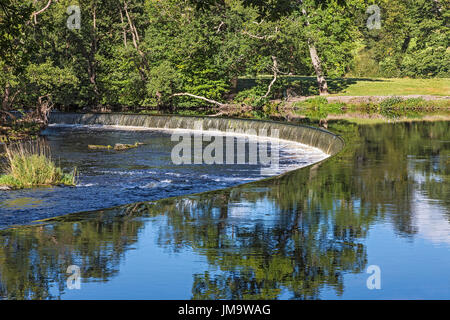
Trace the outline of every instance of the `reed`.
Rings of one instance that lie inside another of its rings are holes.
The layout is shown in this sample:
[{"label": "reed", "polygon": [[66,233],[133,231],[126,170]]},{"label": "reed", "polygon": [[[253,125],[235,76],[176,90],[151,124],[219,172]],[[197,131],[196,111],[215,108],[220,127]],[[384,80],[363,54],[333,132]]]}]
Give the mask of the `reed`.
[{"label": "reed", "polygon": [[12,145],[5,147],[6,155],[6,159],[2,169],[6,174],[0,176],[0,186],[4,186],[15,189],[29,188],[39,186],[64,185],[71,186],[76,184],[76,168],[70,173],[66,173],[52,161],[49,147],[41,141],[37,141],[32,143],[24,143]]}]

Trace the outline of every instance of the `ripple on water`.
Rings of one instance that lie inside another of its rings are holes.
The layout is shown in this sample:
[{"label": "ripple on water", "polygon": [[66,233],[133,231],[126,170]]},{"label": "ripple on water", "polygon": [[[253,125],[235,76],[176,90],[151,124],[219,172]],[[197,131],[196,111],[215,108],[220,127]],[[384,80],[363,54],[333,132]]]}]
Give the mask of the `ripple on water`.
[{"label": "ripple on water", "polygon": [[[327,155],[315,148],[282,140],[279,145],[280,157],[280,165],[277,170],[261,173],[261,166],[245,164],[239,165],[174,165],[171,160],[171,150],[176,143],[170,140],[171,135],[169,131],[155,130],[127,130],[123,127],[116,127],[68,125],[64,126],[51,126],[43,132],[51,149],[53,156],[66,171],[76,166],[79,174],[76,188],[60,187],[30,189],[0,192],[0,228],[4,228],[12,224],[25,224],[37,219],[43,219],[70,213],[94,210],[135,202],[147,201],[222,188],[253,181],[307,165],[324,159]],[[133,144],[138,141],[146,143],[140,147],[122,152],[90,150],[87,145],[113,145],[117,143]]]}]

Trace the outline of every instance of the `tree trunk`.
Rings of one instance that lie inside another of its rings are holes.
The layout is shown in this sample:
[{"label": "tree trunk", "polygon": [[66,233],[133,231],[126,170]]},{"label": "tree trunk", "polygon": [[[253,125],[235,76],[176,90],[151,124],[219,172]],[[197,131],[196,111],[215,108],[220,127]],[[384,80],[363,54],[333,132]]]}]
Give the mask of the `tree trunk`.
[{"label": "tree trunk", "polygon": [[5,93],[2,102],[2,110],[7,111],[9,110],[9,102],[10,90],[10,86],[8,82],[5,87]]},{"label": "tree trunk", "polygon": [[48,124],[48,118],[52,108],[53,108],[53,103],[50,95],[46,95],[38,98],[38,104],[36,110],[36,112],[37,120],[41,122],[45,126],[49,125]]},{"label": "tree trunk", "polygon": [[122,34],[123,32],[123,39],[124,47],[127,48],[127,33],[126,28],[124,22],[124,18],[122,12],[122,10],[119,5],[119,9],[120,15],[121,23],[123,27],[122,30],[123,28]]},{"label": "tree trunk", "polygon": [[[319,90],[320,95],[327,95],[329,94],[327,82],[323,72],[321,61],[318,55],[317,50],[313,41],[311,38],[308,38],[308,44],[311,58],[315,72],[316,73]],[[302,9],[302,14],[305,16],[306,20],[306,26],[310,25],[309,21],[307,17],[307,13],[305,9]]]},{"label": "tree trunk", "polygon": [[13,114],[9,112],[17,95],[19,94],[20,90],[15,90],[17,91],[12,94],[11,89],[11,87],[9,83],[7,83],[5,87],[5,90],[4,95],[2,99],[2,104],[0,110],[0,111],[2,122],[6,121],[6,116],[9,116],[9,118],[15,120],[16,118]]},{"label": "tree trunk", "polygon": [[129,29],[131,33],[132,37],[132,41],[135,48],[142,59],[142,65],[138,68],[142,81],[146,81],[147,76],[145,71],[149,69],[149,65],[145,56],[144,52],[140,49],[140,45],[139,44],[140,40],[139,35],[135,26],[128,10],[127,1],[125,1],[124,4],[124,11],[130,28]]},{"label": "tree trunk", "polygon": [[91,47],[88,64],[88,74],[90,83],[93,85],[93,88],[95,96],[95,104],[97,104],[99,100],[99,92],[96,80],[96,76],[97,76],[96,72],[97,62],[95,56],[97,52],[98,48],[97,30],[96,21],[96,4],[94,1],[93,6],[93,23],[92,38]]},{"label": "tree trunk", "polygon": [[316,48],[314,44],[310,39],[308,42],[308,44],[311,58],[315,72],[317,77],[317,81],[320,95],[327,95],[329,94],[327,82],[325,77],[323,71],[321,64],[321,61],[318,55]]}]

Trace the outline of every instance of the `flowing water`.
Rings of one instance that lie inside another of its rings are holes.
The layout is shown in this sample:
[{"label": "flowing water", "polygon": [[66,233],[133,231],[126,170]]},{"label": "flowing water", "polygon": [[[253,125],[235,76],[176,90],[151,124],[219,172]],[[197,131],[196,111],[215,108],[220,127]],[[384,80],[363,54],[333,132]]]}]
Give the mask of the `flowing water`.
[{"label": "flowing water", "polygon": [[[171,151],[179,141],[171,141],[171,134],[176,133],[187,133],[191,139],[192,148],[194,143],[193,139],[202,139],[207,134],[199,131],[175,131],[148,129],[136,127],[113,126],[51,125],[42,133],[54,159],[66,172],[77,167],[78,174],[76,187],[47,187],[8,191],[0,191],[0,228],[21,224],[27,224],[37,220],[60,216],[65,214],[105,208],[142,201],[147,201],[223,188],[275,175],[322,160],[328,156],[321,151],[305,145],[279,140],[278,146],[261,138],[240,136],[246,151],[246,158],[243,164],[237,165],[237,138],[230,144],[234,150],[234,159],[230,165],[224,160],[224,164],[206,165],[202,158],[201,164],[194,164],[192,157],[191,164],[174,164],[171,158]],[[257,162],[252,164],[249,160],[250,141],[256,146],[256,151],[261,146],[267,145],[269,157],[272,151],[271,146],[279,152],[279,164],[277,170],[266,172],[260,169],[271,167]],[[124,151],[90,150],[89,145],[113,146],[117,143],[132,144],[137,142],[144,143],[141,146]],[[223,154],[225,159],[227,148],[224,137],[219,136],[223,144]],[[203,144],[205,148],[210,142],[204,140]]]},{"label": "flowing water", "polygon": [[[337,155],[317,164],[273,178],[212,192],[134,204],[98,211],[69,215],[48,221],[44,224],[0,231],[0,296],[7,299],[21,298],[36,299],[287,299],[450,299],[450,122],[419,122],[361,126],[338,123],[330,126],[330,130],[341,134],[346,141],[346,148]],[[71,264],[80,267],[81,289],[69,289],[67,269]],[[380,288],[371,289],[373,270],[379,270]]]}]

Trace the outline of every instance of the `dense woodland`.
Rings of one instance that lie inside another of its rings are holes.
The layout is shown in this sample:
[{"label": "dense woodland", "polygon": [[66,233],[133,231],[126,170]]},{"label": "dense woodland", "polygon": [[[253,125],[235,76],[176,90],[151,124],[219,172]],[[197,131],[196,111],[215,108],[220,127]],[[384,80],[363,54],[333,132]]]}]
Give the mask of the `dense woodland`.
[{"label": "dense woodland", "polygon": [[[225,103],[238,103],[250,97],[255,104],[281,97],[287,88],[294,84],[285,82],[286,75],[301,75],[317,77],[316,94],[328,93],[327,79],[331,77],[448,77],[450,60],[448,19],[449,15],[449,0],[379,0],[375,1],[353,0],[348,1],[286,0],[144,0],[0,0],[0,93],[2,102],[0,116],[4,117],[13,110],[19,111],[34,107],[37,115],[43,117],[54,106],[67,110],[82,110],[87,108],[123,110],[161,109],[169,112],[179,107],[191,107],[201,105],[220,106]],[[237,78],[269,75],[254,87],[236,92]],[[366,9],[375,4],[380,7],[381,27],[369,30],[367,22],[375,13]],[[69,6],[78,5],[81,20],[77,29],[76,10]]]}]

